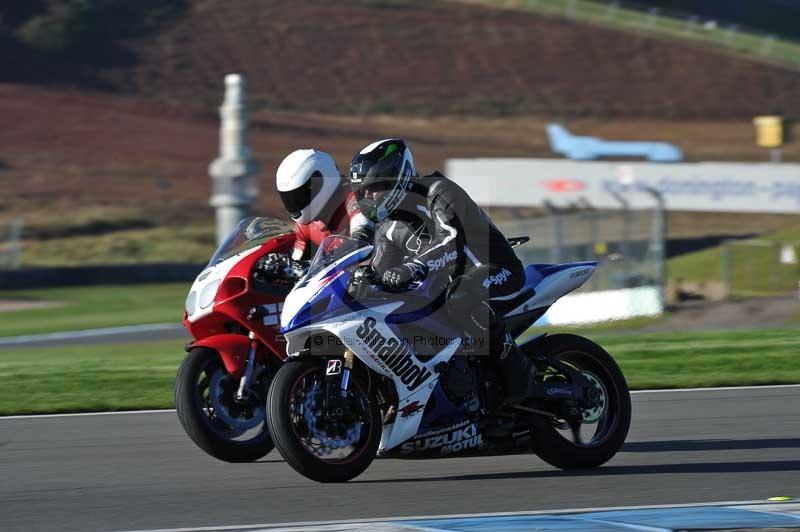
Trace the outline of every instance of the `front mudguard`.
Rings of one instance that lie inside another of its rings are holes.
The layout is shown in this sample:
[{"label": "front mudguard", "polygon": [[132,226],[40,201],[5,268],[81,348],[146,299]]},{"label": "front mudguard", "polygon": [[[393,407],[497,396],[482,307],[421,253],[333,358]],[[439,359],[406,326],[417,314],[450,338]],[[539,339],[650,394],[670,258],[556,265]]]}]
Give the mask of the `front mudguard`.
[{"label": "front mudguard", "polygon": [[[187,346],[187,350],[200,347],[208,348],[217,352],[222,360],[227,372],[235,378],[240,378],[244,373],[250,346],[250,340],[247,336],[234,334],[222,334],[212,336],[193,342]],[[263,358],[264,349],[261,345],[256,355],[257,360]]]}]

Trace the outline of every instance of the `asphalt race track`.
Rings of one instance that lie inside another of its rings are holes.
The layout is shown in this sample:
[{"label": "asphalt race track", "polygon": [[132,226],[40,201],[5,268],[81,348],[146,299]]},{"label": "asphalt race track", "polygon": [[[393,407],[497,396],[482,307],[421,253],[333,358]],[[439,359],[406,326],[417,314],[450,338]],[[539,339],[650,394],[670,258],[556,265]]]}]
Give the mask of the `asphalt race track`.
[{"label": "asphalt race track", "polygon": [[781,495],[800,496],[800,386],[733,390],[653,392],[634,394],[634,422],[625,450],[600,470],[568,472],[555,470],[532,455],[421,461],[376,460],[366,473],[347,485],[320,485],[300,477],[283,462],[276,451],[259,463],[234,465],[215,461],[198,449],[184,435],[173,412],[36,418],[0,418],[0,530],[122,530],[233,525],[377,517],[403,516],[764,499]]}]

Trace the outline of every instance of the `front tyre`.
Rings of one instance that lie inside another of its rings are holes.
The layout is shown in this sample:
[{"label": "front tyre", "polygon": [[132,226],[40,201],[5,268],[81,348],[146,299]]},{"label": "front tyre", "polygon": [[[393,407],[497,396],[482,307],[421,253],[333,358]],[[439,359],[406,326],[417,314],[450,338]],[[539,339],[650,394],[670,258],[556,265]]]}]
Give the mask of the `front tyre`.
[{"label": "front tyre", "polygon": [[217,352],[208,348],[199,347],[191,349],[181,366],[177,375],[175,387],[175,401],[178,418],[187,434],[198,447],[217,459],[234,463],[255,461],[269,453],[274,446],[265,421],[266,397],[270,381],[270,369],[264,365],[257,364],[249,396],[245,401],[237,402],[235,396],[239,382],[227,372],[221,359]]},{"label": "front tyre", "polygon": [[[554,419],[549,417],[537,415],[532,417],[534,450],[547,463],[562,469],[589,468],[598,467],[612,458],[622,446],[628,433],[631,420],[631,407],[630,394],[625,378],[613,358],[600,346],[585,338],[569,334],[556,334],[548,337],[535,347],[537,354],[558,360],[582,372],[594,390],[595,400],[591,406],[572,407],[576,415],[561,415]],[[569,379],[550,368],[544,382],[556,384]],[[549,404],[548,411],[565,412],[564,405]]]},{"label": "front tyre", "polygon": [[332,401],[326,393],[325,359],[317,357],[303,357],[285,362],[274,377],[267,404],[267,418],[270,432],[273,436],[276,446],[288,464],[305,477],[318,482],[345,482],[361,474],[370,464],[376,455],[380,441],[382,426],[380,413],[375,398],[369,394],[367,383],[357,374],[352,372],[348,389],[348,397]]}]

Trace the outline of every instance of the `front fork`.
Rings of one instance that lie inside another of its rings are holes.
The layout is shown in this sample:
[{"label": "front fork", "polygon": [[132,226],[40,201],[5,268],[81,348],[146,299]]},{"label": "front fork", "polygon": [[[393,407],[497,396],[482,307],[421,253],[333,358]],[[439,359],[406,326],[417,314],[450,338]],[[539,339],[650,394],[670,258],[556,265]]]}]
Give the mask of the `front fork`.
[{"label": "front fork", "polygon": [[239,386],[236,395],[236,401],[242,401],[247,399],[248,391],[254,370],[256,353],[258,348],[258,342],[254,333],[252,331],[249,333],[250,345],[247,360],[243,375],[240,380]]},{"label": "front fork", "polygon": [[353,367],[354,361],[354,354],[351,350],[346,350],[344,354],[344,358],[340,388],[340,397],[347,397],[350,375]]},{"label": "front fork", "polygon": [[323,401],[324,407],[333,412],[337,412],[343,409],[346,404],[349,393],[349,387],[355,356],[352,351],[348,350],[344,353],[341,365],[331,363],[340,361],[337,359],[330,359],[328,363],[328,368],[326,374],[325,392]]}]

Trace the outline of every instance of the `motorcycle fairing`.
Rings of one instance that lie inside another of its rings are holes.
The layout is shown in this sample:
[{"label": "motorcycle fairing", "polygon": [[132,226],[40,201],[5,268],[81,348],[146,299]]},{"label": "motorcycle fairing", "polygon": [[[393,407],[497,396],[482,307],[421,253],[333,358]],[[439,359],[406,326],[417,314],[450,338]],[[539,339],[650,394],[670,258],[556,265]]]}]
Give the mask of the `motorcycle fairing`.
[{"label": "motorcycle fairing", "polygon": [[[367,257],[372,248],[368,246],[349,253],[302,280],[286,298],[281,319],[282,331],[287,341],[287,355],[296,356],[306,348],[306,341],[323,330],[337,337],[365,364],[376,373],[392,378],[398,396],[398,414],[392,422],[384,425],[379,450],[383,454],[397,447],[420,433],[429,429],[423,421],[429,415],[427,407],[422,412],[404,417],[399,413],[414,409],[420,405],[427,406],[433,392],[439,385],[439,376],[434,368],[441,362],[446,362],[459,351],[460,343],[452,342],[426,361],[422,362],[397,331],[391,314],[403,305],[402,301],[379,299],[374,306],[364,306],[370,302],[354,302],[346,297],[346,286],[349,273],[338,273],[350,269]],[[526,287],[536,289],[531,297],[507,314],[509,316],[552,305],[555,300],[583,284],[591,276],[597,265],[596,261],[561,265],[541,265],[528,268]],[[431,320],[430,326],[440,330],[447,330],[445,326]],[[326,301],[316,312],[314,306],[317,301]]]},{"label": "motorcycle fairing", "polygon": [[526,288],[532,288],[534,292],[531,297],[506,313],[508,317],[538,309],[546,309],[553,305],[555,301],[583,285],[591,276],[597,268],[598,264],[595,260],[554,265],[546,264],[534,264],[526,267]]},{"label": "motorcycle fairing", "polygon": [[[245,257],[259,251],[260,247],[254,247],[228,258],[220,263],[208,267],[199,274],[193,283],[189,294],[201,294],[204,288],[214,283],[218,283],[225,279],[231,270]],[[201,308],[198,301],[196,305],[196,311],[188,315],[188,322],[194,323],[211,314],[213,311],[214,303],[205,308]]]},{"label": "motorcycle fairing", "polygon": [[248,353],[250,346],[250,341],[248,337],[240,334],[218,334],[192,342],[190,349],[201,347],[206,347],[212,349],[217,352],[222,360],[227,372],[235,378],[240,378],[242,375],[247,362]]},{"label": "motorcycle fairing", "polygon": [[[353,353],[374,372],[392,378],[398,397],[398,412],[417,401],[421,405],[426,405],[429,397],[438,382],[439,374],[433,369],[440,362],[449,360],[459,348],[459,344],[451,343],[426,362],[421,362],[414,351],[397,335],[385,319],[403,303],[396,301],[372,308],[361,310],[301,328],[284,332],[287,342],[287,352],[292,356],[303,350],[307,339],[324,330],[340,338]],[[400,444],[416,434],[423,416],[419,414],[397,419],[384,427],[379,452],[383,452]],[[324,290],[331,290],[327,285]]]},{"label": "motorcycle fairing", "polygon": [[[368,246],[357,249],[312,275],[307,275],[299,281],[284,302],[283,311],[281,315],[281,330],[295,329],[306,326],[312,319],[320,319],[319,309],[313,309],[314,305],[324,300],[325,296],[337,296],[342,299],[349,277],[349,272],[346,268],[355,264],[367,257],[372,250],[372,246]],[[332,284],[336,291],[327,290]],[[329,305],[322,310],[327,310],[334,305]]]}]

